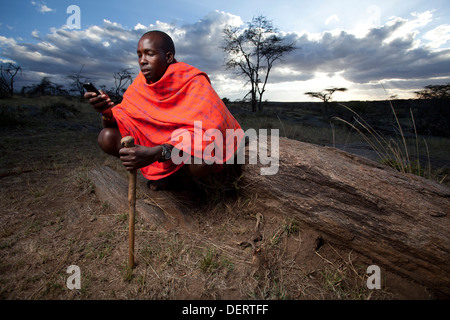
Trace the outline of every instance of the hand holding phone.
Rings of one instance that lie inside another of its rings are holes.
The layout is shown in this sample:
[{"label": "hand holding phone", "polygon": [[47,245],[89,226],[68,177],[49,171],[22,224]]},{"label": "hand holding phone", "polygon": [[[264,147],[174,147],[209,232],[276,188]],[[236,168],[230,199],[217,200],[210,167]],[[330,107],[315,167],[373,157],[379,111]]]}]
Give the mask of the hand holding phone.
[{"label": "hand holding phone", "polygon": [[100,96],[101,94],[99,90],[91,83],[84,83],[83,86],[87,92],[93,92],[97,94],[97,96]]},{"label": "hand holding phone", "polygon": [[108,109],[114,106],[114,103],[113,103],[108,95],[99,91],[92,83],[84,83],[83,86],[87,92],[97,93],[95,94],[98,96],[93,97],[89,95],[85,95],[86,100],[88,98],[90,103],[94,108],[97,112],[103,113]]}]

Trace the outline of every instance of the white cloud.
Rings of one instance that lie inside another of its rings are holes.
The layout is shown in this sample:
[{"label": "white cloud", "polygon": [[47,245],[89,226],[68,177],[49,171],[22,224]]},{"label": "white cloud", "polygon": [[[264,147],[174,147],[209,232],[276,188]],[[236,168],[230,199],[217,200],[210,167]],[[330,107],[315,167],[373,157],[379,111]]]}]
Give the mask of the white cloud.
[{"label": "white cloud", "polygon": [[429,40],[428,46],[432,47],[431,48],[435,49],[439,48],[444,45],[448,42],[450,41],[450,25],[444,24],[446,25],[441,25],[428,32],[424,35],[424,39]]},{"label": "white cloud", "polygon": [[[380,94],[379,81],[392,84],[391,93],[395,84],[402,83],[402,92],[406,92],[411,80],[430,81],[434,79],[449,79],[450,61],[450,49],[445,47],[449,40],[450,25],[442,25],[424,34],[421,30],[432,21],[432,12],[413,14],[408,19],[392,18],[388,23],[367,29],[362,36],[351,31],[335,30],[318,34],[306,33],[281,33],[289,43],[295,41],[297,50],[285,57],[284,61],[273,68],[267,87],[266,99],[287,100],[305,100],[304,92],[337,85],[350,88],[345,97],[356,99],[355,94],[367,97],[374,93]],[[136,54],[137,41],[145,31],[155,29],[165,31],[174,38],[178,60],[188,63],[207,73],[218,93],[231,99],[242,98],[247,90],[244,86],[246,81],[225,70],[224,63],[225,56],[220,47],[223,43],[222,29],[228,24],[241,27],[243,23],[240,17],[224,12],[214,11],[193,24],[177,25],[159,21],[146,26],[138,22],[131,30],[118,23],[106,20],[100,25],[78,30],[52,28],[49,34],[31,33],[38,43],[30,43],[11,38],[0,36],[0,58],[4,61],[14,60],[22,69],[28,80],[37,82],[43,73],[55,80],[67,81],[66,76],[77,71],[84,65],[84,74],[101,85],[111,86],[113,82],[113,73],[130,66],[135,76],[139,72]],[[376,23],[377,13],[375,9],[367,13],[373,16],[372,24]],[[427,45],[421,44],[419,37],[428,41]]]},{"label": "white cloud", "polygon": [[333,15],[332,15],[326,19],[325,24],[326,25],[328,25],[334,22],[338,22],[340,21],[338,16],[335,14]]},{"label": "white cloud", "polygon": [[[404,39],[417,38],[416,36],[420,33],[419,29],[429,24],[432,20],[432,11],[426,11],[422,13],[411,13],[413,19],[394,18],[386,24],[392,26],[397,25],[397,26],[390,36],[385,39],[385,43],[388,43],[394,40],[399,39]],[[416,39],[415,46],[417,47],[421,43]]]},{"label": "white cloud", "polygon": [[40,39],[39,32],[38,30],[33,30],[31,34],[33,38]]},{"label": "white cloud", "polygon": [[46,2],[40,1],[31,1],[31,4],[34,6],[36,6],[38,11],[42,13],[53,12],[54,12],[57,10],[49,8],[45,3]]},{"label": "white cloud", "polygon": [[430,21],[429,12],[413,15],[413,19],[394,19],[383,26],[370,29],[362,39],[354,34],[343,31],[337,35],[327,31],[321,35],[320,39],[310,40],[308,36],[292,34],[289,41],[295,40],[300,49],[296,51],[285,60],[290,67],[297,70],[302,70],[312,78],[316,72],[334,73],[344,71],[343,76],[350,81],[362,83],[384,79],[398,78],[429,77],[439,75],[448,75],[450,61],[448,57],[450,50],[434,51],[420,45],[417,39],[420,29]]},{"label": "white cloud", "polygon": [[[14,47],[19,46],[16,40],[12,38],[8,38],[0,35],[0,48],[4,48],[7,50],[10,48]],[[12,58],[14,57],[9,57]]]},{"label": "white cloud", "polygon": [[137,30],[146,29],[146,27],[140,23],[138,23],[134,28],[134,30]]}]

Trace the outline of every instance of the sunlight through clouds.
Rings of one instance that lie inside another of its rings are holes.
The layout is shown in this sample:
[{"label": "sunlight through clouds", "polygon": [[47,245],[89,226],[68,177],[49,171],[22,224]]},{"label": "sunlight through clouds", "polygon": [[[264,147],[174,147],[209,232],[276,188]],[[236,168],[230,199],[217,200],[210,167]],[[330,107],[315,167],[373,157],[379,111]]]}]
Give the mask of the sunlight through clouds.
[{"label": "sunlight through clouds", "polygon": [[381,12],[381,8],[375,5],[371,5],[366,8],[366,11],[359,16],[355,18],[357,22],[355,27],[349,30],[349,33],[356,35],[359,39],[365,37],[370,30],[381,26],[381,18],[380,20]]},{"label": "sunlight through clouds", "polygon": [[[398,95],[402,97],[410,97],[413,91],[428,84],[433,79],[450,82],[450,42],[450,24],[436,25],[433,9],[411,13],[405,17],[393,16],[381,22],[382,11],[380,7],[372,5],[365,8],[347,29],[343,28],[342,12],[338,14],[331,11],[319,21],[330,28],[319,31],[291,31],[279,30],[279,35],[285,38],[286,42],[295,44],[296,50],[284,58],[283,62],[275,65],[270,76],[265,97],[270,100],[295,101],[307,101],[304,91],[318,91],[331,86],[346,87],[350,90],[335,96],[344,99],[376,99],[380,94],[380,82],[390,83],[392,92],[395,84],[400,84]],[[209,75],[219,95],[233,99],[242,99],[246,92],[245,81],[224,68],[225,55],[221,49],[223,42],[223,30],[226,25],[240,27],[245,25],[244,19],[238,15],[219,10],[214,10],[194,21],[177,24],[172,21],[153,20],[137,20],[128,25],[111,19],[103,18],[101,23],[83,26],[84,28],[72,30],[64,26],[41,30],[34,28],[29,31],[32,40],[21,40],[17,37],[8,37],[0,34],[0,60],[5,61],[15,61],[28,75],[21,79],[27,86],[32,81],[39,81],[38,75],[44,73],[52,77],[52,82],[65,81],[67,75],[79,70],[82,66],[91,79],[107,86],[112,85],[114,72],[131,67],[135,77],[139,71],[136,54],[137,41],[144,32],[157,29],[168,33],[174,39],[177,60],[193,65]],[[33,1],[36,8],[46,3]]]}]

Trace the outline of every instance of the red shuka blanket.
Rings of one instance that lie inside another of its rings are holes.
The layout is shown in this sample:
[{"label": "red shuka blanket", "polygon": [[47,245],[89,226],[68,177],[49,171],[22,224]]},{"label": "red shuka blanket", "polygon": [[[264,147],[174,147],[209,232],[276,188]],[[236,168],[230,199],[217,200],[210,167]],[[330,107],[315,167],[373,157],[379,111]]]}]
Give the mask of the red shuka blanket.
[{"label": "red shuka blanket", "polygon": [[[161,79],[155,83],[147,84],[141,71],[125,92],[123,101],[112,109],[115,118],[122,137],[133,136],[136,144],[152,147],[167,143],[173,145],[180,143],[179,137],[172,139],[172,133],[177,129],[186,129],[192,135],[191,155],[202,159],[202,152],[211,142],[202,140],[202,146],[194,146],[194,121],[201,121],[203,134],[207,129],[218,129],[223,135],[223,163],[230,158],[241,141],[242,137],[237,137],[237,141],[230,146],[226,144],[226,129],[240,129],[240,125],[231,114],[212,87],[208,76],[194,67],[181,62],[177,62],[170,65]],[[149,180],[157,180],[172,174],[180,168],[183,164],[176,165],[170,161],[160,163],[156,162],[141,169],[142,174]],[[226,151],[227,147],[233,149],[231,153]]]}]

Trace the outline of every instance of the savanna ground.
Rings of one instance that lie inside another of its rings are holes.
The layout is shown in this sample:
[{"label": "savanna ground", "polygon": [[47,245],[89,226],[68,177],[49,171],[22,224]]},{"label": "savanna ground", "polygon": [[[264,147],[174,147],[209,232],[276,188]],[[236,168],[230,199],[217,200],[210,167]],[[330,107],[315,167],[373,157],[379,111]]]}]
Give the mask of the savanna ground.
[{"label": "savanna ground", "polygon": [[[99,117],[87,103],[76,98],[51,97],[31,98],[1,99],[0,138],[1,163],[0,170],[0,298],[25,300],[62,299],[298,299],[322,300],[329,299],[435,299],[435,295],[425,287],[381,268],[382,290],[369,290],[366,285],[368,265],[377,263],[348,249],[323,240],[319,233],[289,217],[288,211],[283,217],[259,211],[258,194],[242,187],[237,195],[200,201],[196,205],[198,230],[180,229],[169,231],[157,225],[150,225],[138,216],[136,223],[136,269],[127,268],[128,244],[128,212],[120,212],[99,200],[87,173],[98,166],[108,166],[125,175],[120,161],[102,153],[96,143],[100,125]],[[230,108],[244,128],[278,128],[281,136],[319,144],[355,148],[362,152],[370,149],[361,143],[361,136],[344,125],[323,122],[318,111],[319,104],[286,104],[266,105],[264,114],[254,114],[233,103]],[[442,183],[447,183],[450,139],[428,136],[426,146],[423,140],[408,136],[408,141],[422,160],[421,173]],[[258,212],[263,216],[261,227],[262,240],[256,244],[264,253],[263,261],[250,248],[242,248],[235,243],[252,233]],[[66,285],[69,265],[79,265],[81,273],[81,289],[69,290]],[[370,117],[380,117],[368,110],[360,110]],[[138,201],[143,198],[144,190],[138,190]],[[387,127],[392,117],[384,122]]]}]

